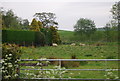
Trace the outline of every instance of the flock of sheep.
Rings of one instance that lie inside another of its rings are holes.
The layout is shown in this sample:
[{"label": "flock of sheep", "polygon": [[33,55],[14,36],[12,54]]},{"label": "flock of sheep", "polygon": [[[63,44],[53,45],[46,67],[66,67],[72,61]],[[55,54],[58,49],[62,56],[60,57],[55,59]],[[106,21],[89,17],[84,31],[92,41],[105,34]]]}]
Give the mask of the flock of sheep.
[{"label": "flock of sheep", "polygon": [[[55,43],[52,44],[53,47],[57,47],[59,45]],[[85,44],[81,43],[80,42],[79,46],[85,46]],[[76,46],[76,44],[74,43],[72,43],[71,46]]]}]

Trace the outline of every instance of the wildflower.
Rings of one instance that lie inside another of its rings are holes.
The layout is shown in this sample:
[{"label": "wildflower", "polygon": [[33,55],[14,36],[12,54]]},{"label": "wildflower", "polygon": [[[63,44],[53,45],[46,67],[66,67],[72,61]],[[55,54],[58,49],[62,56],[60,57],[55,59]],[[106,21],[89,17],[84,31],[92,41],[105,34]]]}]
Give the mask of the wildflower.
[{"label": "wildflower", "polygon": [[12,76],[9,75],[8,76],[4,76],[5,79],[7,79]]},{"label": "wildflower", "polygon": [[5,56],[8,57],[8,55]]},{"label": "wildflower", "polygon": [[7,57],[8,60],[12,59],[10,58],[12,57]]},{"label": "wildflower", "polygon": [[7,65],[7,63],[4,63],[4,65]]},{"label": "wildflower", "polygon": [[17,75],[19,74],[15,74],[15,77],[19,76]]},{"label": "wildflower", "polygon": [[12,67],[12,65],[8,65],[8,67]]},{"label": "wildflower", "polygon": [[12,54],[9,54],[9,56],[12,56]]},{"label": "wildflower", "polygon": [[4,59],[1,59],[1,63],[4,63],[5,62]]}]

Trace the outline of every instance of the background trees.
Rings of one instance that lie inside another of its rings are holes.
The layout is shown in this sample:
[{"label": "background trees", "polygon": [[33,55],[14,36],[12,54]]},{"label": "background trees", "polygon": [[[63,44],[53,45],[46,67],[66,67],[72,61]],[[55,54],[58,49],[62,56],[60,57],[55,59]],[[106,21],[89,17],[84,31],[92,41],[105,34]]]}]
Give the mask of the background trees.
[{"label": "background trees", "polygon": [[76,35],[79,35],[79,37],[84,37],[80,39],[86,38],[87,35],[87,38],[91,38],[90,37],[96,30],[94,21],[90,20],[91,19],[80,18],[77,22],[74,27],[74,30]]},{"label": "background trees", "polygon": [[11,9],[6,11],[2,8],[1,7],[0,12],[2,16],[2,28],[5,29],[9,29],[22,30],[26,30],[27,29],[28,31],[29,27],[29,21],[26,19],[24,19],[24,20],[14,14],[14,13]]},{"label": "background trees", "polygon": [[35,15],[36,19],[37,17],[39,21],[42,22],[43,26],[44,27],[48,27],[57,25],[59,24],[55,21],[56,17],[54,13],[52,13],[48,12],[50,13],[44,12],[40,13],[35,13],[34,17]]}]

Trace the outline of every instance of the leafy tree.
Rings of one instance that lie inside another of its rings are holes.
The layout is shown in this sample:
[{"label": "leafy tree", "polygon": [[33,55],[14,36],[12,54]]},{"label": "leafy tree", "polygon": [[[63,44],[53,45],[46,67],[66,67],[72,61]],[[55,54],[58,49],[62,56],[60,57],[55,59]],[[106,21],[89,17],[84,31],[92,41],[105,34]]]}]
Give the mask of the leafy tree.
[{"label": "leafy tree", "polygon": [[38,21],[39,28],[40,30],[44,27],[43,26],[42,22]]},{"label": "leafy tree", "polygon": [[111,33],[110,35],[111,31],[112,28],[110,23],[107,23],[105,27],[104,28],[105,32],[104,30],[105,36],[105,38],[107,42],[110,41],[111,35],[110,37]]},{"label": "leafy tree", "polygon": [[55,27],[51,26],[50,29],[52,32],[52,43],[57,43],[57,44],[61,43],[60,37],[57,31],[57,27]]},{"label": "leafy tree", "polygon": [[119,27],[119,31],[120,29],[120,1],[118,2],[117,2],[113,5],[111,10],[113,17],[113,18],[115,22],[114,22],[117,26],[115,27]]},{"label": "leafy tree", "polygon": [[36,13],[34,16],[39,19],[40,23],[41,21],[43,25],[43,27],[48,27],[56,25],[57,25],[59,24],[55,21],[56,17],[54,13],[49,13],[44,12],[40,13]]},{"label": "leafy tree", "polygon": [[38,23],[36,19],[34,18],[31,23],[30,28],[30,30],[36,31],[40,31]]},{"label": "leafy tree", "polygon": [[28,19],[24,19],[22,22],[22,29],[29,30],[29,23]]},{"label": "leafy tree", "polygon": [[111,11],[113,15],[113,18],[117,20],[120,19],[120,1],[118,2],[116,2],[112,7]]},{"label": "leafy tree", "polygon": [[80,34],[81,35],[85,34],[86,36],[90,37],[90,35],[94,33],[96,30],[94,21],[93,21],[89,19],[80,18],[75,25],[74,28],[75,33],[79,35]]},{"label": "leafy tree", "polygon": [[4,28],[15,29],[20,29],[21,25],[20,24],[21,20],[20,22],[19,17],[15,16],[14,12],[11,10],[6,11],[8,12],[3,11],[2,16],[3,26]]}]

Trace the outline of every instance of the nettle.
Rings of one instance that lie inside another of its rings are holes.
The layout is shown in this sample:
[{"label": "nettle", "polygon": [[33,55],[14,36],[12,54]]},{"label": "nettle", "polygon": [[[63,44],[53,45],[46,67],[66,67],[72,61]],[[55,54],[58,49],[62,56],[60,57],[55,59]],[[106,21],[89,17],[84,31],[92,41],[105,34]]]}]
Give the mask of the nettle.
[{"label": "nettle", "polygon": [[19,61],[21,51],[20,50],[18,46],[14,44],[3,44],[2,47],[2,61],[1,59],[2,65],[2,78],[5,79],[14,79],[18,78],[18,67],[20,66],[18,66],[20,59]]}]

